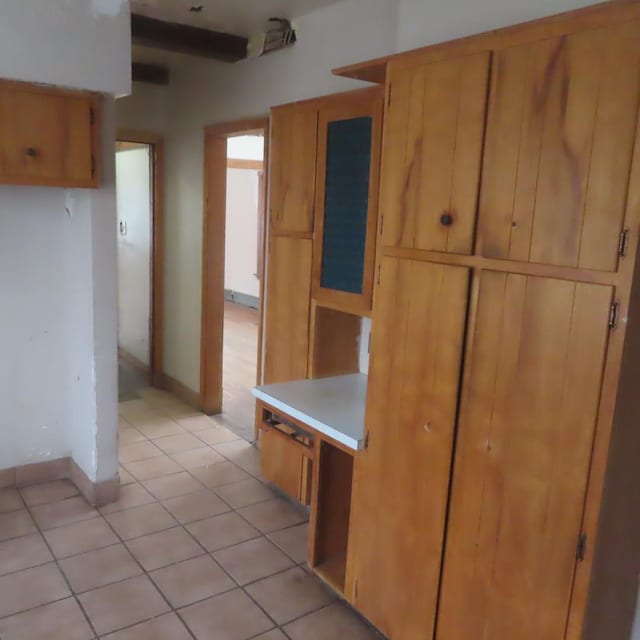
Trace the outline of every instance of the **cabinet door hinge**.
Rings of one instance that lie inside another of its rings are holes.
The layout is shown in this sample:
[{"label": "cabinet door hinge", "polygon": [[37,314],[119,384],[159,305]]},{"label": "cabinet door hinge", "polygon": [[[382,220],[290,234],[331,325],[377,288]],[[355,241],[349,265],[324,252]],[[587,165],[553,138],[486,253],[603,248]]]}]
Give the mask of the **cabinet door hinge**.
[{"label": "cabinet door hinge", "polygon": [[620,303],[616,301],[616,302],[612,303],[610,310],[609,316],[609,320],[608,325],[610,329],[615,329],[618,324],[618,319],[619,313]]},{"label": "cabinet door hinge", "polygon": [[367,450],[369,448],[370,440],[370,433],[367,431],[365,435],[364,445],[364,449]]},{"label": "cabinet door hinge", "polygon": [[393,87],[391,86],[390,85],[389,89],[387,101],[387,106],[389,107],[391,106],[392,96]]},{"label": "cabinet door hinge", "polygon": [[357,600],[358,596],[358,589],[359,581],[360,580],[356,579],[354,585],[354,599]]},{"label": "cabinet door hinge", "polygon": [[586,533],[581,533],[578,540],[577,553],[576,555],[579,562],[583,562],[585,560],[587,548],[587,537]]},{"label": "cabinet door hinge", "polygon": [[381,264],[379,264],[378,267],[377,280],[377,284],[380,285],[381,273]]},{"label": "cabinet door hinge", "polygon": [[383,236],[384,222],[384,214],[381,215],[380,224],[380,234],[381,238]]},{"label": "cabinet door hinge", "polygon": [[91,159],[91,176],[94,177],[95,177],[96,167],[95,155],[94,157],[92,154]]},{"label": "cabinet door hinge", "polygon": [[630,233],[630,229],[626,228],[620,234],[618,249],[618,255],[621,257],[626,257],[629,243]]},{"label": "cabinet door hinge", "polygon": [[95,112],[93,107],[90,107],[89,112],[89,114],[90,124],[93,125],[95,124]]}]

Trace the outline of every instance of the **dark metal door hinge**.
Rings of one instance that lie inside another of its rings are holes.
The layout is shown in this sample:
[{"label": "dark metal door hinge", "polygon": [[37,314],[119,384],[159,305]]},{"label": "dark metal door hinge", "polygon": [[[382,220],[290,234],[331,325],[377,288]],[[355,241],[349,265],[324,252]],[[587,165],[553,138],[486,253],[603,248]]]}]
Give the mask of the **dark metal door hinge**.
[{"label": "dark metal door hinge", "polygon": [[627,254],[629,243],[630,233],[630,229],[626,228],[621,232],[619,240],[618,251],[618,255],[624,258]]},{"label": "dark metal door hinge", "polygon": [[585,559],[587,550],[587,536],[585,533],[581,533],[579,537],[577,549],[577,560],[582,563]]},{"label": "dark metal door hinge", "polygon": [[619,313],[620,303],[616,301],[616,302],[612,303],[610,310],[609,319],[608,325],[610,329],[615,329],[618,324],[618,319]]}]

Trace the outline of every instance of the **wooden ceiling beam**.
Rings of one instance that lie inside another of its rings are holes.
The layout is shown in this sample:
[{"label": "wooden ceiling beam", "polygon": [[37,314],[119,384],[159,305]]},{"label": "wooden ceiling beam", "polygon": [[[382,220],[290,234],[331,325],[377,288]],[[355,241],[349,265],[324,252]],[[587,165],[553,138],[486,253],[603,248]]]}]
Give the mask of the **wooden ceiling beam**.
[{"label": "wooden ceiling beam", "polygon": [[165,67],[157,65],[137,62],[132,62],[132,81],[165,86],[169,84],[169,69]]},{"label": "wooden ceiling beam", "polygon": [[248,38],[178,23],[167,22],[138,14],[131,14],[131,20],[132,44],[190,55],[215,59],[227,62],[236,62],[247,57]]}]

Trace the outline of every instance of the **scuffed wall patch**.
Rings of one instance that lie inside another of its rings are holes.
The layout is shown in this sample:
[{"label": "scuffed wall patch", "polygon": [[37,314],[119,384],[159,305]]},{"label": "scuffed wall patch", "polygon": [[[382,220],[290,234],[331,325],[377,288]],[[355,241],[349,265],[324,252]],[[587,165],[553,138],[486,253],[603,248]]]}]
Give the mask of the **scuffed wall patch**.
[{"label": "scuffed wall patch", "polygon": [[109,16],[114,17],[119,16],[128,3],[128,0],[91,0],[91,6],[93,14],[97,17],[100,16]]}]

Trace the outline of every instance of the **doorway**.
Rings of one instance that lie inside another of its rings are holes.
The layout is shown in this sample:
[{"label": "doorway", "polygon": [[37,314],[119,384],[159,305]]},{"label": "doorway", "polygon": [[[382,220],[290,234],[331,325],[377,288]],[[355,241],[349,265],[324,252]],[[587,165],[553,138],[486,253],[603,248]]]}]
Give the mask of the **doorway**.
[{"label": "doorway", "polygon": [[123,132],[118,138],[116,146],[117,241],[118,287],[118,351],[119,401],[137,398],[141,389],[154,385],[161,370],[161,295],[160,240],[161,228],[159,221],[160,212],[158,159],[161,143],[155,136],[127,134]]},{"label": "doorway", "polygon": [[261,375],[261,311],[262,307],[266,186],[266,151],[268,136],[268,123],[266,119],[210,127],[205,132],[205,193],[201,370],[201,404],[207,414],[220,414],[231,429],[247,440],[254,440],[255,401],[250,391]]}]

